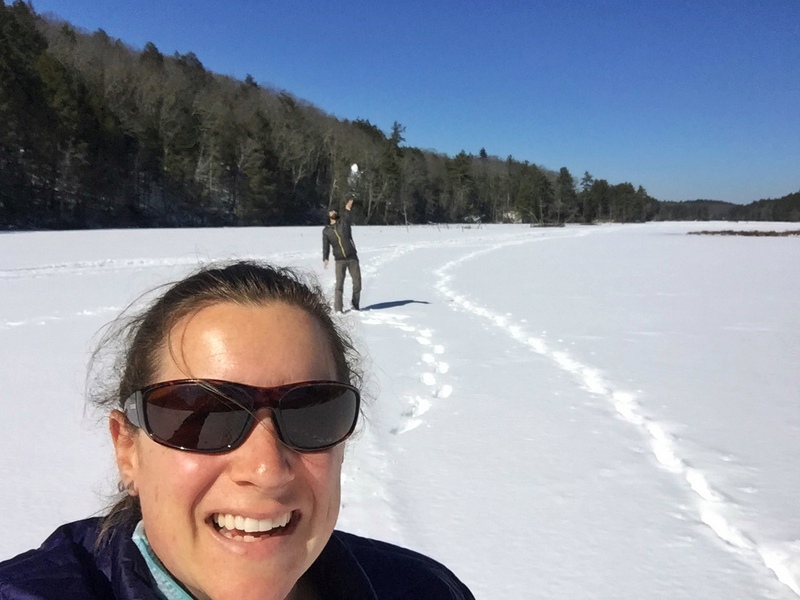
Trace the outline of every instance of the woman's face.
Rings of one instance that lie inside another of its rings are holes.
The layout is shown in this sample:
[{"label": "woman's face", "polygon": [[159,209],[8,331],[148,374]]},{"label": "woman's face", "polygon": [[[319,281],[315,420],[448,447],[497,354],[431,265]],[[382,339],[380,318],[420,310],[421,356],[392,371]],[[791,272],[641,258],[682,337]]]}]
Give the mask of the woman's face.
[{"label": "woman's face", "polygon": [[[185,452],[160,446],[143,434],[126,436],[118,413],[112,416],[111,428],[120,469],[125,480],[133,482],[140,498],[145,530],[152,548],[172,575],[198,598],[229,599],[285,599],[298,580],[319,555],[333,531],[340,505],[340,477],[344,444],[320,453],[302,454],[286,448],[278,440],[268,413],[264,410],[259,426],[255,427],[243,445],[227,453],[213,455]],[[306,380],[337,380],[334,360],[321,325],[303,310],[278,302],[264,306],[246,307],[230,303],[209,306],[183,320],[170,332],[169,347],[164,349],[156,381],[190,378],[219,379],[265,387]],[[231,517],[281,523],[290,518],[289,524],[268,534],[246,534],[238,530],[220,528],[216,520]]]}]

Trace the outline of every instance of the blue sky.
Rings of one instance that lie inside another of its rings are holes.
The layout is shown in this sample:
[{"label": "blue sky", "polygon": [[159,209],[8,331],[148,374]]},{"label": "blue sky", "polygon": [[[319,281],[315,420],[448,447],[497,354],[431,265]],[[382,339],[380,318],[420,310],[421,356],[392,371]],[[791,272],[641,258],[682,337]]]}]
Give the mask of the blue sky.
[{"label": "blue sky", "polygon": [[567,0],[355,1],[343,3],[323,1],[211,0],[32,0],[36,12],[56,15],[89,32],[99,28],[139,49],[150,40],[165,54],[195,52],[207,69],[241,78],[250,73],[261,84],[282,88],[340,118],[366,119],[388,132],[395,120],[406,127],[406,144],[452,155],[464,151],[526,160],[556,170],[565,165],[578,180],[587,171],[612,183],[632,182],[662,201],[707,198],[744,202],[800,191],[800,0]]}]

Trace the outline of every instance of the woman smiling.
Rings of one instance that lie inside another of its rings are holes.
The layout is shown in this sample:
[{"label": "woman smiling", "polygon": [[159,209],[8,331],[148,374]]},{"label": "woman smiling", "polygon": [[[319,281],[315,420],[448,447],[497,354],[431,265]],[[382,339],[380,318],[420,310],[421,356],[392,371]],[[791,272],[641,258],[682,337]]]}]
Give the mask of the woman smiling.
[{"label": "woman smiling", "polygon": [[345,441],[355,429],[360,410],[359,378],[352,344],[333,322],[324,295],[290,271],[256,263],[242,262],[204,269],[173,285],[142,313],[119,328],[112,338],[124,341],[118,360],[119,378],[112,392],[96,400],[108,410],[110,432],[120,476],[121,498],[105,517],[88,519],[59,527],[40,547],[0,564],[0,598],[189,598],[223,600],[352,599],[468,599],[474,596],[447,568],[429,558],[409,550],[334,530],[340,506],[340,480]]}]

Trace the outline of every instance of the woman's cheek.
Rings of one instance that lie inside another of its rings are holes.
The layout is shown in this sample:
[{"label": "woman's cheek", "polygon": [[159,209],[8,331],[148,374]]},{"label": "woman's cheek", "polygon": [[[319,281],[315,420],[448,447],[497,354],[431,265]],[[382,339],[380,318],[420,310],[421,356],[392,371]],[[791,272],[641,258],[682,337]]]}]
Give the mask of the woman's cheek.
[{"label": "woman's cheek", "polygon": [[190,504],[194,504],[197,500],[196,496],[212,485],[215,474],[215,462],[212,457],[175,450],[158,445],[150,440],[146,440],[151,443],[144,451],[141,465],[143,477],[142,485],[150,489],[153,500],[159,502],[167,497],[186,499]]}]

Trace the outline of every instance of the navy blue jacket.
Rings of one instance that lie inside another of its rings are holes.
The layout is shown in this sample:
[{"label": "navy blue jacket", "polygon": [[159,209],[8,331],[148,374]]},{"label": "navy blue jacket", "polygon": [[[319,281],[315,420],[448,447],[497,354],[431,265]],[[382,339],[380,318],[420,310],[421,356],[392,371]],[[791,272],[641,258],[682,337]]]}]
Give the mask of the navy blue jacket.
[{"label": "navy blue jacket", "polygon": [[[84,599],[157,600],[159,596],[147,566],[131,537],[133,526],[119,526],[99,549],[94,549],[100,519],[92,518],[60,526],[38,549],[29,551],[0,564],[0,600]],[[382,542],[336,531],[308,573],[325,600],[474,600],[472,593],[446,567],[427,557],[412,551]]]}]

